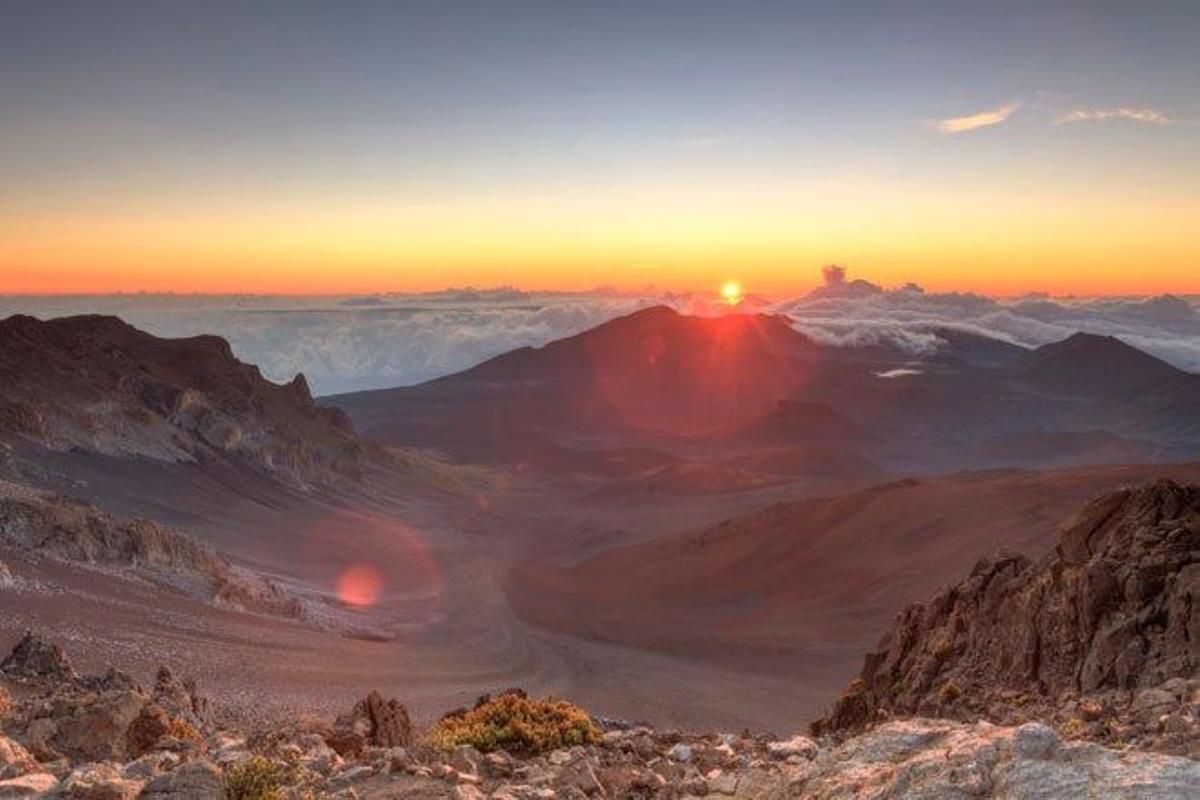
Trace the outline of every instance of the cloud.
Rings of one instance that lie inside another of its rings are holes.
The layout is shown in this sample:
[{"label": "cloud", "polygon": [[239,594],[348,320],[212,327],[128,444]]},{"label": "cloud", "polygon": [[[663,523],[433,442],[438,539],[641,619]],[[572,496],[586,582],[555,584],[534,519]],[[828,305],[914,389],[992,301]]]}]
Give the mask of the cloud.
[{"label": "cloud", "polygon": [[972,293],[933,293],[911,283],[895,290],[844,275],[836,284],[827,283],[805,296],[776,304],[771,310],[788,315],[797,329],[823,343],[834,346],[893,346],[918,358],[932,354],[946,344],[939,331],[953,329],[982,335],[1032,348],[1063,339],[1079,331],[1114,336],[1186,370],[1200,373],[1200,299],[1165,295],[1147,298],[1056,298],[1034,295],[1011,299],[1000,299]]},{"label": "cloud", "polygon": [[[269,380],[284,381],[303,371],[317,395],[412,384],[470,367],[483,360],[521,346],[539,346],[651,305],[666,304],[681,312],[708,315],[729,312],[716,293],[666,293],[650,290],[631,294],[608,290],[579,293],[527,292],[503,286],[498,289],[451,289],[436,293],[317,298],[234,296],[119,295],[83,297],[0,297],[0,317],[19,312],[45,317],[85,313],[117,314],[141,328],[165,337],[217,333],[228,339],[239,358],[258,365]],[[830,346],[892,346],[920,361],[946,345],[940,331],[949,327],[1031,347],[1063,339],[1078,331],[1114,335],[1181,368],[1200,373],[1200,297],[1103,298],[1075,299],[1035,295],[1003,300],[972,293],[937,293],[912,284],[890,289],[851,276],[843,269],[829,269],[823,286],[799,298],[764,300],[749,295],[740,308],[787,314],[797,329]]]},{"label": "cloud", "polygon": [[952,135],[992,126],[1005,122],[1020,108],[1020,103],[1012,102],[993,109],[982,111],[969,115],[938,120],[932,123],[937,130],[944,134]]},{"label": "cloud", "polygon": [[1118,106],[1101,108],[1075,108],[1059,116],[1055,121],[1055,125],[1070,124],[1082,122],[1117,120],[1125,120],[1145,124],[1164,126],[1172,124],[1173,120],[1163,112],[1151,108]]},{"label": "cloud", "polygon": [[729,140],[723,137],[707,136],[699,136],[685,139],[682,142],[683,145],[689,147],[712,147],[727,143]]}]

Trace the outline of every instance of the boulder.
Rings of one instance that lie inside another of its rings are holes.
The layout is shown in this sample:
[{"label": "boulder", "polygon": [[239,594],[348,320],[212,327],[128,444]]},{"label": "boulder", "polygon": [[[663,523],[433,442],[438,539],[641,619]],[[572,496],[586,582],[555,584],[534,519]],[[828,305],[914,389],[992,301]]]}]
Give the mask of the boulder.
[{"label": "boulder", "polygon": [[199,759],[187,763],[175,770],[155,778],[143,788],[139,797],[148,800],[225,800],[226,796],[224,779],[221,770],[209,760]]},{"label": "boulder", "polygon": [[22,638],[9,655],[0,665],[0,671],[10,676],[31,679],[45,679],[59,681],[74,681],[78,676],[62,648],[55,644],[48,643],[32,631],[27,630]]},{"label": "boulder", "polygon": [[338,718],[327,738],[329,745],[342,756],[351,756],[359,754],[368,746],[387,748],[409,746],[412,742],[412,725],[406,708],[396,699],[385,701],[378,692],[374,691],[357,703],[351,712]]},{"label": "boulder", "polygon": [[120,766],[110,763],[99,763],[85,765],[75,769],[64,778],[57,791],[61,798],[75,800],[134,800],[139,794],[143,785],[142,781],[129,779],[123,776]]},{"label": "boulder", "polygon": [[0,735],[0,779],[8,779],[22,776],[31,772],[38,771],[38,764],[28,750],[15,740]]},{"label": "boulder", "polygon": [[0,800],[8,800],[14,798],[41,797],[55,789],[59,782],[54,775],[47,773],[31,773],[24,776],[0,781]]},{"label": "boulder", "polygon": [[206,728],[211,722],[207,699],[199,695],[195,682],[191,679],[178,679],[168,666],[161,666],[158,671],[152,695],[153,701],[161,706],[171,717],[183,719],[198,729]]},{"label": "boulder", "polygon": [[126,734],[128,755],[137,758],[154,749],[161,739],[171,732],[171,720],[164,709],[156,703],[150,703],[143,706],[138,714],[129,725]]},{"label": "boulder", "polygon": [[56,732],[52,740],[53,749],[73,759],[97,761],[124,758],[127,754],[126,734],[134,720],[138,718],[146,704],[144,695],[131,691],[122,691],[83,700],[68,709],[68,713],[54,720]]}]

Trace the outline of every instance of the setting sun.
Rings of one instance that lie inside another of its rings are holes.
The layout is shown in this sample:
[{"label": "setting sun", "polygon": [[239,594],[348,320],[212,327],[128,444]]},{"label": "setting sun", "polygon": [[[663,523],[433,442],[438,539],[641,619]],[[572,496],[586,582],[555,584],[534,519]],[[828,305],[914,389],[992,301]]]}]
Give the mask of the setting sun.
[{"label": "setting sun", "polygon": [[729,280],[722,285],[721,290],[722,297],[727,304],[735,306],[741,303],[743,299],[743,290],[740,282],[733,280]]}]

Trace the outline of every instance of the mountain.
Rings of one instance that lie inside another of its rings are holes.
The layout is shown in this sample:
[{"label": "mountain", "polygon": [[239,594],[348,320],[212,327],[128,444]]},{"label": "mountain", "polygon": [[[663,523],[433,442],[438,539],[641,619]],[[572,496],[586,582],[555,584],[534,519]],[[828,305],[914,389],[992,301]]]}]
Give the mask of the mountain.
[{"label": "mountain", "polygon": [[386,439],[445,446],[487,454],[480,441],[505,452],[554,432],[599,435],[621,433],[650,437],[687,438],[710,434],[762,414],[793,392],[811,371],[811,361],[822,351],[780,317],[765,315],[733,314],[716,318],[687,317],[664,307],[654,307],[608,322],[586,332],[536,348],[522,348],[497,357],[468,370],[415,387],[358,393],[326,399],[352,416],[366,433]]},{"label": "mountain", "polygon": [[1094,497],[1061,528],[1054,551],[1035,561],[1018,553],[1004,553],[979,561],[966,578],[904,611],[828,715],[813,726],[820,732],[855,730],[879,719],[915,715],[966,718],[1013,724],[1037,717],[1075,726],[1076,734],[1200,757],[1195,720],[1182,711],[1200,671],[1200,487],[1163,480]]},{"label": "mountain", "polygon": [[1082,398],[1124,398],[1138,393],[1153,392],[1174,382],[1196,378],[1111,336],[1077,333],[1066,339],[1038,347],[1017,371],[1016,379],[1048,394]]},{"label": "mountain", "polygon": [[[1032,350],[964,330],[931,327],[937,346],[916,352],[890,344],[834,346],[811,339],[781,315],[735,314],[705,319],[656,306],[619,318],[569,338],[504,354],[463,372],[417,386],[324,398],[343,411],[369,436],[444,450],[459,459],[540,467],[553,475],[612,473],[597,466],[596,452],[627,448],[653,449],[667,461],[702,461],[710,466],[754,463],[770,448],[774,462],[810,463],[821,449],[834,448],[865,465],[850,481],[884,473],[896,475],[1011,465],[1038,467],[1134,460],[1181,461],[1200,455],[1200,376],[1185,373],[1114,338],[1082,334]],[[632,471],[619,479],[639,479]]]},{"label": "mountain", "polygon": [[302,374],[284,386],[266,381],[256,367],[237,361],[227,341],[213,335],[168,340],[145,333],[112,316],[76,316],[43,321],[19,314],[0,321],[0,434],[20,437],[50,449],[179,463],[227,461],[298,487],[357,475],[369,452],[341,411],[315,404]]}]

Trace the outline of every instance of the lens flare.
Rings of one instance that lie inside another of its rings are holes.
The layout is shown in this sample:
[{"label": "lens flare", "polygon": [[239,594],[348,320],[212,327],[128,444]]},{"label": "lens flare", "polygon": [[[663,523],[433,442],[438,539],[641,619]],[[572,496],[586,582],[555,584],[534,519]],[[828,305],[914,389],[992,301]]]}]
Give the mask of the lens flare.
[{"label": "lens flare", "polygon": [[371,566],[363,565],[355,565],[343,570],[338,579],[338,597],[345,605],[357,608],[364,608],[374,605],[381,597],[384,586],[384,580],[380,572]]},{"label": "lens flare", "polygon": [[729,280],[724,283],[721,288],[721,296],[726,303],[732,306],[739,305],[743,299],[743,290],[740,282],[733,280]]}]

